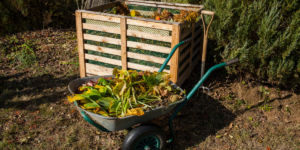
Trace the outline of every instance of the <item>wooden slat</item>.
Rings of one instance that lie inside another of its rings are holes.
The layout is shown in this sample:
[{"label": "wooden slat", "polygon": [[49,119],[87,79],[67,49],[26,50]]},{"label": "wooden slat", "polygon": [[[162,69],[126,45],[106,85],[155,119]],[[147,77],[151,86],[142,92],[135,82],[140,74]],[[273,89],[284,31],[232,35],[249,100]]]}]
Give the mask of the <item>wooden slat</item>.
[{"label": "wooden slat", "polygon": [[[137,31],[127,30],[127,34],[128,36],[132,36],[142,38],[161,41],[167,42],[171,42],[171,36],[166,36],[155,34],[148,33],[142,32]],[[121,32],[122,31],[118,28],[109,27],[98,25],[83,23],[83,29],[86,29],[99,31],[112,33],[116,34],[120,34]],[[124,19],[126,19],[125,17]]]},{"label": "wooden slat", "polygon": [[101,36],[86,34],[84,34],[84,39],[89,40],[96,41],[100,42],[113,44],[120,45],[121,45],[121,40],[119,39],[105,37]]},{"label": "wooden slat", "polygon": [[189,60],[188,58],[189,62],[189,68],[188,73],[189,71],[188,75],[189,77],[192,72],[192,64],[193,52],[194,44],[195,32],[195,28],[194,27],[196,26],[192,26],[191,28],[192,32],[192,36],[193,40],[191,42],[191,48],[189,49],[190,55]]},{"label": "wooden slat", "polygon": [[112,22],[120,23],[120,18],[116,17],[118,16],[115,17],[103,15],[91,13],[82,13],[82,18],[97,20]]},{"label": "wooden slat", "polygon": [[180,40],[182,40],[186,38],[192,31],[193,30],[189,29],[185,31],[183,31],[185,32],[181,34]]},{"label": "wooden slat", "polygon": [[[178,79],[178,75],[179,73],[178,69],[179,61],[179,50],[177,49],[174,53],[170,61],[171,61],[170,70],[171,71],[170,74],[172,75],[171,80],[172,82],[176,83]],[[172,40],[171,47],[173,47],[179,43],[180,41],[180,35],[181,33],[180,26],[176,25],[173,25],[172,32]]]},{"label": "wooden slat", "polygon": [[[133,52],[127,52],[127,57],[136,59],[148,61],[158,63],[163,64],[163,63],[165,60],[165,58],[162,58],[148,55],[135,53]],[[109,48],[98,46],[96,46],[88,44],[84,44],[85,49],[91,50],[94,51],[101,52],[105,53],[110,54],[121,56],[121,50],[117,50]],[[170,65],[170,62],[167,64]]]},{"label": "wooden slat", "polygon": [[[190,53],[188,49],[184,54],[180,56],[180,58],[179,62],[182,62],[180,61],[184,60],[185,57]],[[189,47],[189,49],[190,49],[190,48]]]},{"label": "wooden slat", "polygon": [[121,18],[120,22],[121,32],[121,52],[122,68],[123,70],[127,70],[127,31],[126,18]]},{"label": "wooden slat", "polygon": [[106,53],[116,55],[121,56],[121,50],[118,50],[110,48],[98,46],[88,44],[84,44],[85,49],[94,51]]},{"label": "wooden slat", "polygon": [[197,45],[197,43],[198,45],[201,40],[201,38],[198,38],[196,42],[194,42],[195,44],[194,43],[193,47],[194,49]]},{"label": "wooden slat", "polygon": [[80,73],[80,77],[86,77],[85,58],[84,60],[85,56],[83,42],[83,36],[82,31],[83,33],[82,24],[82,14],[83,13],[75,11],[77,12],[75,12],[76,17],[76,21],[77,35],[78,51],[79,57]]},{"label": "wooden slat", "polygon": [[100,56],[93,55],[89,54],[85,54],[85,59],[87,59],[97,61],[106,63],[116,65],[121,66],[122,62],[123,61],[108,58]]},{"label": "wooden slat", "polygon": [[154,21],[154,22],[151,21],[155,19],[150,20],[150,19],[144,21],[140,20],[132,19],[128,19],[127,22],[127,24],[139,26],[154,28],[160,29],[169,30],[171,31],[172,29],[172,25],[168,24],[162,24],[165,22],[158,22]]},{"label": "wooden slat", "polygon": [[138,43],[140,42],[127,41],[127,46],[129,47],[141,49],[148,50],[156,52],[164,53],[169,54],[171,50],[171,48],[159,46],[154,45],[150,44]]},{"label": "wooden slat", "polygon": [[[178,72],[180,73],[183,69],[185,69],[186,66],[189,62],[189,60],[186,60],[180,67]],[[185,71],[188,72],[188,69]]]},{"label": "wooden slat", "polygon": [[[150,44],[146,44],[137,42],[127,41],[127,46],[129,47],[141,49],[153,51],[162,53],[166,53],[169,54],[171,50],[171,48],[170,48],[159,46],[154,45]],[[84,39],[89,40],[112,44],[121,45],[121,40],[119,39],[111,38],[100,36],[92,35],[88,34],[84,34]]]},{"label": "wooden slat", "polygon": [[179,52],[180,51],[181,52],[188,46],[190,42],[186,43],[184,45],[180,46]]},{"label": "wooden slat", "polygon": [[[160,29],[164,29],[163,26],[174,25],[179,25],[182,23],[176,22],[172,22],[168,21],[158,20],[142,18],[134,17],[119,15],[104,13],[91,11],[85,10],[78,10],[76,11],[81,12],[86,14],[90,14],[89,16],[85,15],[87,17],[89,17],[89,19],[101,20],[105,21],[105,20],[111,22],[116,22],[118,21],[114,18],[127,18],[127,24],[129,24],[128,22],[133,20],[142,21],[149,23],[150,24],[143,25],[142,23],[142,26],[149,27],[155,28],[154,23],[162,24],[159,26],[163,28]],[[101,17],[101,16],[105,16],[106,18],[103,20]],[[92,16],[92,15],[96,15],[97,16]],[[112,18],[110,21],[109,18]],[[132,24],[135,25],[136,23]]]},{"label": "wooden slat", "polygon": [[170,36],[166,36],[162,35],[154,34],[143,32],[128,30],[127,31],[127,35],[130,36],[142,38],[154,40],[166,42],[170,42],[172,41],[172,37]]},{"label": "wooden slat", "polygon": [[88,9],[86,10],[93,11],[103,11],[103,10],[111,8],[116,6],[121,2],[117,1],[114,1],[116,2],[111,2],[107,4],[102,5]]},{"label": "wooden slat", "polygon": [[86,67],[87,73],[91,74],[100,75],[112,75],[113,71],[113,69],[111,68],[109,68],[101,66],[88,63],[86,63]]},{"label": "wooden slat", "polygon": [[[129,62],[128,63],[128,68],[136,69],[144,71],[149,70],[151,72],[160,70],[159,69],[159,68],[147,66],[133,63]],[[170,73],[170,70],[166,70],[162,71],[165,72]]]},{"label": "wooden slat", "polygon": [[[165,58],[162,58],[148,55],[135,53],[133,52],[127,52],[128,57],[131,58],[142,60],[152,62],[163,64],[165,60]],[[170,63],[169,61],[167,65],[170,65]]]},{"label": "wooden slat", "polygon": [[188,75],[188,71],[185,71],[181,76],[176,84],[176,85],[181,86],[189,76]]},{"label": "wooden slat", "polygon": [[93,76],[97,76],[93,74],[86,73],[87,78],[88,77]]},{"label": "wooden slat", "polygon": [[86,29],[99,31],[112,33],[116,34],[120,34],[120,29],[118,28],[116,28],[104,26],[91,24],[83,23],[83,29]]}]

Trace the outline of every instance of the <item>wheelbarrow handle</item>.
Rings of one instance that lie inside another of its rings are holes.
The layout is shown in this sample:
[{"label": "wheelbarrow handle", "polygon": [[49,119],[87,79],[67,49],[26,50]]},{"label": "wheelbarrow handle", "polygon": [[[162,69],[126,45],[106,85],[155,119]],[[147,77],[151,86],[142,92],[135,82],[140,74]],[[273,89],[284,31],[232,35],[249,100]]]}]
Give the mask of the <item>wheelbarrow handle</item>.
[{"label": "wheelbarrow handle", "polygon": [[174,112],[170,118],[169,121],[169,127],[171,131],[171,139],[167,141],[170,142],[172,141],[174,137],[174,133],[172,123],[172,121],[177,114],[187,102],[193,95],[202,84],[213,71],[220,68],[237,63],[239,62],[239,60],[238,58],[236,59],[219,64],[216,65],[210,68],[204,75],[200,80],[193,88],[188,94],[186,97],[186,98]]}]

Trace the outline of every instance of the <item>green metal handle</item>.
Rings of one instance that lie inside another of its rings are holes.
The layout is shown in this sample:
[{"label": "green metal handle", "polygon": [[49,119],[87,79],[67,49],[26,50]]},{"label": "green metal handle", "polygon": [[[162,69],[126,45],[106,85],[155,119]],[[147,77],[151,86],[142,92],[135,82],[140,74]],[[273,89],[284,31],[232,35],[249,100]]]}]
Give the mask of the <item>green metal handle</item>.
[{"label": "green metal handle", "polygon": [[178,107],[172,115],[169,120],[169,126],[171,133],[171,139],[167,141],[169,142],[172,142],[174,138],[174,132],[172,124],[172,121],[177,114],[187,102],[193,95],[197,90],[203,83],[211,73],[215,70],[226,66],[226,65],[230,65],[238,62],[238,59],[233,60],[235,61],[230,61],[219,64],[212,67],[208,70],[200,80],[193,88],[188,94],[186,97],[186,98],[182,104]]},{"label": "green metal handle", "polygon": [[[91,119],[84,111],[80,111],[81,114],[84,119],[92,125],[100,130],[104,132],[112,132],[108,130],[102,126]],[[76,102],[75,100],[75,105],[78,106]]]},{"label": "green metal handle", "polygon": [[162,65],[158,72],[162,72],[169,61],[178,47],[186,43],[191,41],[192,39],[193,41],[193,38],[189,38],[181,42],[174,46],[170,53]]}]

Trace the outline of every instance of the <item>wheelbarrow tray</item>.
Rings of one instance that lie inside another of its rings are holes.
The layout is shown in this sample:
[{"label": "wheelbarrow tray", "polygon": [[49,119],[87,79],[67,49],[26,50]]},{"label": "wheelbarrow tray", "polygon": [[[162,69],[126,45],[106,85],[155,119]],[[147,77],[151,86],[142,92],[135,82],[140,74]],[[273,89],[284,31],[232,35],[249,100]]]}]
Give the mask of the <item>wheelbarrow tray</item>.
[{"label": "wheelbarrow tray", "polygon": [[[163,115],[168,113],[174,109],[177,105],[183,102],[186,96],[185,94],[183,98],[183,99],[174,103],[172,103],[167,106],[158,107],[154,109],[146,111],[144,115],[140,116],[135,116],[133,115],[120,118],[116,117],[108,117],[85,110],[81,108],[76,105],[76,106],[79,111],[83,111],[87,114],[88,114],[90,118],[105,128],[110,131],[117,131],[129,128],[137,124],[139,124],[152,119]],[[86,77],[73,80],[68,86],[69,90],[72,94],[75,94],[76,89],[77,89],[81,86],[87,82],[91,80],[96,81],[100,78],[115,77],[112,75],[107,75],[105,76],[98,76]],[[183,90],[172,82],[170,81],[172,86],[177,89],[180,89],[181,93]]]}]

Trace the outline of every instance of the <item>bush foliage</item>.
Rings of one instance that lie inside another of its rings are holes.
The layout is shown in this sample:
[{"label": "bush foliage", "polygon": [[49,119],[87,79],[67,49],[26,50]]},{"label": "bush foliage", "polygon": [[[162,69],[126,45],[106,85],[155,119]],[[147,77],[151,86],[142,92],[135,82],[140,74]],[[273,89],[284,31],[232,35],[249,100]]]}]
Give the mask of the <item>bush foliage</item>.
[{"label": "bush foliage", "polygon": [[256,79],[267,80],[272,83],[285,84],[291,83],[295,86],[300,83],[299,77],[300,73],[300,55],[299,51],[300,43],[299,39],[300,37],[300,8],[299,4],[296,0],[274,1],[276,0],[256,1],[250,1],[230,0],[226,1],[220,0],[211,0],[203,2],[205,9],[213,11],[217,14],[211,27],[210,38],[217,41],[217,47],[213,49],[214,53],[220,55],[224,61],[239,57],[241,61],[240,65],[237,67],[228,68],[229,73],[243,73],[243,74]]}]

